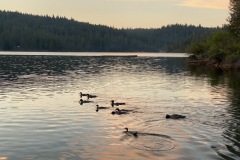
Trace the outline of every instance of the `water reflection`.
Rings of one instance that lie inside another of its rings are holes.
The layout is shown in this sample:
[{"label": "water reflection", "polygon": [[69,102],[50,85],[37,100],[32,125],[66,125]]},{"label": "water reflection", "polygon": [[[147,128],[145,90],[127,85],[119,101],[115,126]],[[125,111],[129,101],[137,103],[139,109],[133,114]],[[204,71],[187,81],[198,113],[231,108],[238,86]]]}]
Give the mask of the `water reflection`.
[{"label": "water reflection", "polygon": [[[165,72],[166,74],[173,75],[177,73],[182,73],[185,68],[185,62],[184,58],[161,58],[143,57],[139,58],[133,57],[113,57],[109,56],[97,57],[84,57],[62,56],[27,56],[23,55],[21,56],[1,56],[0,61],[0,86],[2,90],[2,94],[5,92],[9,92],[11,87],[15,85],[15,89],[19,88],[25,88],[29,91],[33,91],[37,88],[39,84],[44,85],[42,82],[46,84],[45,88],[54,87],[60,87],[72,82],[71,79],[80,79],[83,81],[88,81],[90,77],[90,79],[97,79],[102,77],[106,77],[114,73],[119,73],[119,76],[127,76],[128,73],[131,72],[142,75],[146,74],[145,71],[152,75],[156,74],[160,72]],[[111,80],[116,82],[117,77]],[[183,59],[180,62],[179,59]]]},{"label": "water reflection", "polygon": [[[238,72],[230,71],[224,71],[220,69],[211,69],[204,67],[195,66],[191,66],[190,69],[192,75],[199,77],[209,77],[209,82],[212,87],[213,85],[213,92],[218,92],[221,96],[217,98],[221,101],[224,99],[221,97],[225,97],[229,100],[228,101],[224,101],[224,103],[229,102],[228,107],[224,110],[226,110],[228,114],[222,114],[221,117],[217,117],[215,118],[222,119],[224,120],[220,121],[219,122],[224,124],[217,124],[220,126],[224,126],[223,137],[225,137],[224,144],[227,149],[233,154],[226,155],[221,153],[221,147],[217,148],[216,145],[214,149],[215,149],[219,155],[225,159],[238,159],[240,155],[240,100],[240,73]],[[218,103],[219,106],[222,103]]]},{"label": "water reflection", "polygon": [[[211,70],[199,67],[188,67],[184,57],[131,57],[109,56],[80,57],[74,56],[43,56],[23,55],[21,56],[0,56],[0,125],[1,129],[0,136],[0,157],[6,157],[10,159],[66,159],[177,159],[239,159],[239,136],[240,111],[239,106],[240,102],[239,73],[225,72],[219,70]],[[144,134],[144,139],[139,138],[135,141],[131,138],[125,141],[122,131],[125,126]],[[114,99],[118,102],[127,102],[119,109],[132,111],[127,114],[122,114],[114,116],[110,113],[117,108],[112,106],[110,101]],[[165,119],[166,114],[179,114],[186,115],[186,119],[169,121]],[[80,97],[78,92],[89,93],[98,97],[88,99],[86,96],[82,97],[83,101],[93,101],[89,103],[79,103]],[[96,105],[107,107],[96,113]],[[158,148],[164,148],[164,143],[168,148],[164,151]],[[156,147],[155,151],[147,148]],[[143,145],[150,140],[149,145]]]},{"label": "water reflection", "polygon": [[[104,71],[106,71],[112,67],[119,71],[124,71],[124,69],[133,69],[137,72],[144,70],[149,70],[156,71],[162,69],[166,70],[168,74],[169,73],[176,73],[182,71],[185,60],[185,58],[156,58],[148,57],[150,58],[144,57],[113,57],[109,56],[97,57],[84,57],[62,56],[1,56],[0,60],[1,64],[0,69],[1,79],[6,80],[11,80],[15,79],[13,77],[17,78],[22,75],[32,75],[30,74],[43,75],[53,76],[62,75],[67,75],[69,71],[75,71],[80,69],[83,72],[87,74],[99,74]],[[179,59],[184,59],[184,61],[179,61]]]}]

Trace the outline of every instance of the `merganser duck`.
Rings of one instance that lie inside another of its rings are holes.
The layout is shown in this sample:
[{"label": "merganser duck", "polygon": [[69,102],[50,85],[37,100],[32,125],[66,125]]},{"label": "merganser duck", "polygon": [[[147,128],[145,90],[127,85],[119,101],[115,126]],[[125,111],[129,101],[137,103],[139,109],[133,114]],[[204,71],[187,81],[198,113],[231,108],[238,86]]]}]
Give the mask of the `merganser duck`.
[{"label": "merganser duck", "polygon": [[114,103],[114,100],[111,101],[111,106],[113,107],[114,106],[125,105],[125,103],[121,103],[117,102]]},{"label": "merganser duck", "polygon": [[110,113],[114,115],[119,113],[117,109],[116,109]]},{"label": "merganser duck", "polygon": [[83,94],[82,92],[78,93],[80,94],[80,98],[84,97],[82,96],[87,96],[87,94]]},{"label": "merganser duck", "polygon": [[128,114],[129,111],[133,111],[132,110],[128,110],[122,109],[121,110],[118,108],[115,109],[115,110],[110,113],[114,115],[115,114],[121,115],[122,114]]},{"label": "merganser duck", "polygon": [[87,99],[92,98],[96,98],[98,96],[94,95],[87,94]]},{"label": "merganser duck", "polygon": [[98,105],[96,105],[96,112],[100,111],[98,110],[101,109],[108,109],[110,107],[101,107]]},{"label": "merganser duck", "polygon": [[80,103],[81,106],[83,103],[91,103],[93,101],[88,101],[80,99],[79,103]]},{"label": "merganser duck", "polygon": [[138,137],[138,132],[134,131],[128,131],[128,128],[126,127],[123,129],[127,130],[122,133],[131,134],[135,137]]},{"label": "merganser duck", "polygon": [[185,116],[176,114],[170,115],[167,114],[166,117],[166,119],[183,119],[187,117]]}]

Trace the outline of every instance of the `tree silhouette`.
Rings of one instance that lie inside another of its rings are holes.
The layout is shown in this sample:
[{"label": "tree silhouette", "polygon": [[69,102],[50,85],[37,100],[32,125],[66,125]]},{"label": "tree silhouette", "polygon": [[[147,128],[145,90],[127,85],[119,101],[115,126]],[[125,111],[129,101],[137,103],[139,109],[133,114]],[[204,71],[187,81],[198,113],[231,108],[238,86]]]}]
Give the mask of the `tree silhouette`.
[{"label": "tree silhouette", "polygon": [[119,29],[101,25],[95,25],[87,23],[78,22],[73,19],[68,19],[64,17],[56,16],[40,16],[24,14],[17,12],[0,11],[0,50],[7,51],[47,51],[90,52],[185,52],[188,45],[193,41],[197,41],[207,36],[212,35],[210,34],[222,29],[220,28],[207,28],[199,26],[177,24],[164,26],[156,29]]},{"label": "tree silhouette", "polygon": [[229,8],[230,10],[230,18],[229,16],[228,20],[230,24],[230,30],[236,37],[240,38],[240,1],[238,0],[230,0]]}]

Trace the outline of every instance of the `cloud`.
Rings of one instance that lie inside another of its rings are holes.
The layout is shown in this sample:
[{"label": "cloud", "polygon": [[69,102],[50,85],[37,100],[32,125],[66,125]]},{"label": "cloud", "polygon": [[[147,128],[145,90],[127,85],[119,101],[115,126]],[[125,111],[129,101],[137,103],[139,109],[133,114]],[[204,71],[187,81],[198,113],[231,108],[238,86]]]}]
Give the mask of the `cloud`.
[{"label": "cloud", "polygon": [[120,2],[160,2],[169,1],[173,1],[171,0],[104,0],[107,1]]},{"label": "cloud", "polygon": [[180,6],[193,7],[200,8],[204,8],[219,9],[228,9],[229,1],[225,0],[181,0],[183,1],[179,3]]}]

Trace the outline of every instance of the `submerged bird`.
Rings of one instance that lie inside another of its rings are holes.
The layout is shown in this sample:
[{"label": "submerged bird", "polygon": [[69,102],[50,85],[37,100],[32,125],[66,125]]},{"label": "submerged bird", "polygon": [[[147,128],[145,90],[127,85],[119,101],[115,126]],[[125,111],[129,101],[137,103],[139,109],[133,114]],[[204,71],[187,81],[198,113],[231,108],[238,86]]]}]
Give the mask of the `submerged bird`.
[{"label": "submerged bird", "polygon": [[96,112],[100,111],[98,110],[101,109],[108,109],[110,107],[101,107],[98,105],[96,105]]},{"label": "submerged bird", "polygon": [[82,96],[87,96],[87,94],[83,94],[82,92],[78,93],[80,94],[80,98],[84,97]]},{"label": "submerged bird", "polygon": [[114,102],[114,100],[111,101],[111,106],[113,107],[114,106],[125,105],[125,103]]},{"label": "submerged bird", "polygon": [[176,114],[170,115],[167,114],[166,117],[166,119],[183,119],[187,117],[185,116]]},{"label": "submerged bird", "polygon": [[94,95],[87,94],[87,99],[92,98],[96,98],[98,96]]}]

